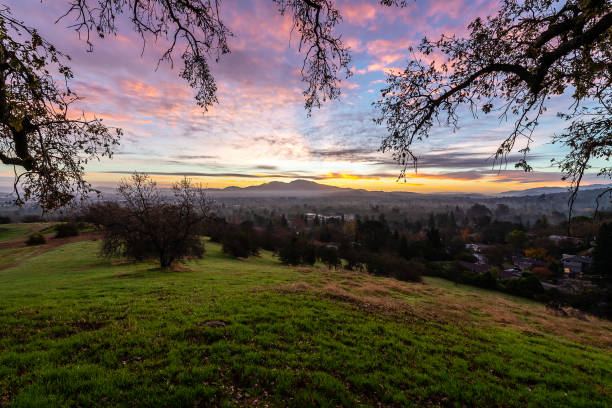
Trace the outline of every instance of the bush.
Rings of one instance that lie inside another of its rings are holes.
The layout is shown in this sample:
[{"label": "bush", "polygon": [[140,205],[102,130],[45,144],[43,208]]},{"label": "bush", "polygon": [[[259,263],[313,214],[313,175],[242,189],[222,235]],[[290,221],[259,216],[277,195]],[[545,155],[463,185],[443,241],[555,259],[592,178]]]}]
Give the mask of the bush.
[{"label": "bush", "polygon": [[310,244],[305,244],[302,249],[302,262],[307,265],[314,265],[316,261],[316,249],[314,245]]},{"label": "bush", "polygon": [[205,223],[204,228],[204,234],[210,237],[212,242],[221,243],[226,232],[229,227],[227,221],[223,218],[215,216],[211,216]]},{"label": "bush", "polygon": [[42,222],[43,220],[41,216],[35,215],[27,215],[22,218],[22,222],[25,223],[35,223]]},{"label": "bush", "polygon": [[282,263],[289,265],[299,265],[303,264],[312,265],[316,262],[316,250],[314,246],[304,240],[297,237],[293,237],[288,244],[279,249],[279,257]]},{"label": "bush", "polygon": [[346,260],[347,264],[346,263],[346,268],[350,270],[357,270],[362,271],[364,268],[364,260],[362,255],[359,251],[354,248],[350,247],[340,247],[340,254],[341,258]]},{"label": "bush", "polygon": [[484,273],[477,275],[476,279],[471,283],[477,286],[489,289],[496,289],[498,285],[498,281],[497,277],[499,276],[499,270],[495,268],[491,268]]},{"label": "bush", "polygon": [[319,258],[328,268],[332,268],[336,269],[341,266],[341,260],[338,254],[338,250],[333,247],[320,247],[319,250]]},{"label": "bush", "polygon": [[284,246],[279,249],[279,258],[283,264],[292,265],[298,265],[302,263],[302,253],[298,239],[294,237],[291,240],[289,244]]},{"label": "bush", "polygon": [[75,236],[79,236],[79,229],[77,224],[72,222],[65,223],[59,224],[55,226],[56,233],[55,238],[62,238]]},{"label": "bush", "polygon": [[227,230],[222,239],[223,251],[225,253],[235,257],[246,258],[250,255],[257,255],[259,251],[255,244],[255,243],[247,233],[242,231]]},{"label": "bush", "polygon": [[454,259],[458,261],[462,261],[471,263],[475,263],[479,260],[478,259],[474,254],[468,252],[462,251],[455,256]]},{"label": "bush", "polygon": [[528,298],[539,299],[545,292],[537,276],[533,273],[527,271],[522,274],[521,278],[508,280],[505,283],[505,290],[510,293]]},{"label": "bush", "polygon": [[419,261],[408,261],[403,258],[389,254],[382,254],[380,255],[371,253],[366,258],[366,268],[369,273],[380,276],[389,276],[394,277],[399,280],[408,281],[420,281],[425,268]]},{"label": "bush", "polygon": [[46,243],[46,239],[43,235],[39,233],[36,233],[29,236],[25,244],[31,246],[36,245],[41,245]]},{"label": "bush", "polygon": [[0,216],[0,224],[9,224],[11,222],[11,218],[8,216]]},{"label": "bush", "polygon": [[411,260],[405,261],[401,258],[397,258],[405,265],[403,267],[397,268],[393,276],[397,279],[403,281],[408,281],[417,282],[421,281],[421,278],[425,271],[425,266],[422,262],[415,260]]}]

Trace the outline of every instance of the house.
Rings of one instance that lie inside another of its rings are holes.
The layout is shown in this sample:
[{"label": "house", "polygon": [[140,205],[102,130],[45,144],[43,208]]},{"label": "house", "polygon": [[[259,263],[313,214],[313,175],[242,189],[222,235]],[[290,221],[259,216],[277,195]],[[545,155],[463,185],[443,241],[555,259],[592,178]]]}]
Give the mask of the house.
[{"label": "house", "polygon": [[531,258],[523,257],[517,257],[512,257],[513,265],[517,268],[522,271],[531,270],[535,267],[543,267],[547,266],[546,262],[539,260]]},{"label": "house", "polygon": [[553,241],[554,241],[558,244],[561,241],[568,241],[572,243],[572,244],[579,245],[583,243],[583,240],[580,238],[567,236],[559,235],[549,235],[548,238]]},{"label": "house", "polygon": [[484,264],[488,263],[486,257],[482,254],[482,250],[486,248],[487,246],[488,245],[478,244],[465,244],[465,249],[470,249],[473,253],[477,260],[477,264]]},{"label": "house", "polygon": [[561,260],[565,274],[571,276],[575,276],[581,274],[586,270],[590,268],[591,262],[591,258],[586,256],[575,255],[567,254],[562,254],[562,260]]},{"label": "house", "polygon": [[506,269],[499,272],[499,277],[502,279],[507,279],[520,278],[521,276],[521,272],[519,269],[515,268],[509,268],[511,269]]}]

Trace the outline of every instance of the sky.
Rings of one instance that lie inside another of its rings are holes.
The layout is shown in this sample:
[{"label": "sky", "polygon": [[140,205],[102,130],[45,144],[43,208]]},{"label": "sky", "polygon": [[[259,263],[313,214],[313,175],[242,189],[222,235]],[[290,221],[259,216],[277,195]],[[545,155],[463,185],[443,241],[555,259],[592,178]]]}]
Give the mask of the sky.
[{"label": "sky", "polygon": [[[103,39],[95,38],[93,52],[87,52],[87,47],[72,28],[70,16],[55,22],[68,8],[68,0],[3,0],[17,18],[36,28],[62,51],[70,55],[74,78],[71,86],[83,99],[76,108],[104,120],[106,125],[123,128],[124,134],[113,158],[88,163],[85,177],[95,185],[112,185],[133,171],[146,172],[162,184],[173,182],[185,175],[212,188],[304,179],[337,186],[388,191],[493,193],[544,186],[564,186],[560,174],[550,161],[565,155],[559,146],[550,144],[551,137],[566,126],[555,114],[568,108],[570,100],[565,96],[551,100],[548,112],[537,129],[529,158],[534,169],[531,173],[515,170],[513,165],[519,155],[511,155],[506,166],[494,166],[491,156],[510,131],[513,122],[500,121],[495,115],[462,115],[459,130],[436,126],[429,138],[415,146],[420,165],[417,172],[408,170],[405,179],[398,180],[401,168],[390,156],[377,151],[387,130],[373,121],[377,113],[372,103],[379,99],[389,69],[401,69],[411,55],[408,49],[424,37],[435,38],[442,34],[466,36],[468,23],[475,18],[495,14],[500,3],[489,0],[418,0],[401,9],[379,6],[377,0],[337,1],[343,20],[337,30],[351,49],[353,75],[342,83],[342,98],[315,109],[309,117],[305,110],[299,71],[302,59],[298,49],[299,39],[291,30],[291,16],[281,16],[272,0],[236,0],[222,2],[221,15],[234,35],[229,41],[231,53],[211,64],[217,82],[219,103],[206,111],[196,106],[193,90],[179,76],[179,66],[172,67],[163,63],[155,69],[164,43],[148,43],[146,48],[125,17],[119,18],[118,33]],[[0,185],[12,182],[12,168],[0,167]],[[595,178],[596,168],[584,179],[586,184],[606,181]]]}]

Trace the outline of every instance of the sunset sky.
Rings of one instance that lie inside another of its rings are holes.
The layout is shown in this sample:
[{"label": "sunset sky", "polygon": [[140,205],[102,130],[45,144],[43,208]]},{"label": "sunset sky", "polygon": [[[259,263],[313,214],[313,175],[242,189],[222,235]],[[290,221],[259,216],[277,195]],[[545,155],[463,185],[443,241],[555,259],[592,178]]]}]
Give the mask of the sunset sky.
[{"label": "sunset sky", "polygon": [[[565,126],[555,115],[568,107],[568,97],[551,100],[549,111],[536,132],[535,144],[530,156],[535,172],[527,174],[514,168],[515,155],[504,169],[492,168],[491,156],[497,146],[508,134],[512,123],[499,121],[494,114],[475,119],[468,113],[460,120],[461,129],[454,133],[448,128],[435,128],[431,138],[417,146],[421,162],[418,173],[408,172],[405,182],[396,180],[401,168],[392,161],[390,155],[376,152],[386,131],[371,120],[377,115],[371,103],[378,99],[385,80],[385,70],[403,67],[409,55],[408,46],[416,45],[423,36],[434,38],[443,33],[465,35],[467,25],[474,17],[495,14],[499,2],[486,0],[417,0],[404,9],[380,7],[377,1],[342,1],[338,3],[344,19],[339,29],[352,51],[352,78],[344,81],[342,100],[327,104],[308,117],[304,108],[299,69],[302,59],[298,52],[298,38],[291,34],[291,18],[280,16],[271,0],[237,0],[222,2],[225,21],[235,34],[230,40],[231,54],[224,56],[218,64],[212,63],[219,90],[219,103],[206,113],[195,105],[193,90],[166,63],[154,70],[163,44],[150,44],[141,57],[142,42],[125,18],[121,21],[118,36],[94,40],[94,53],[86,53],[86,45],[69,26],[71,19],[53,22],[68,9],[66,0],[4,0],[16,17],[35,27],[61,50],[70,55],[75,78],[72,85],[84,99],[79,108],[103,118],[106,124],[123,128],[126,133],[114,157],[87,166],[88,180],[96,184],[111,184],[134,170],[148,172],[162,182],[174,181],[184,173],[206,183],[211,187],[243,186],[275,180],[288,181],[299,178],[345,187],[423,192],[493,192],[563,184],[557,169],[551,166],[550,159],[562,157],[562,150],[550,144],[550,137]],[[0,166],[0,182],[6,186],[12,179],[12,169]],[[584,183],[603,182],[590,173]]]}]

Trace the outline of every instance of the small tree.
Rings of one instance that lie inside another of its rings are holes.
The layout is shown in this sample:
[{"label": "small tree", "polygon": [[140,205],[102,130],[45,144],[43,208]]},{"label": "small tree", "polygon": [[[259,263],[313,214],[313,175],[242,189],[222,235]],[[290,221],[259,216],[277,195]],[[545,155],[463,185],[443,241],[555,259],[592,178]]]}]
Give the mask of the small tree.
[{"label": "small tree", "polygon": [[30,235],[26,241],[26,245],[30,246],[37,245],[41,245],[46,243],[46,239],[43,235],[39,233],[35,233],[35,234]]},{"label": "small tree", "polygon": [[253,226],[251,222],[244,222],[238,226],[235,225],[227,226],[225,232],[221,241],[222,243],[223,252],[235,257],[246,258],[252,255],[258,255],[259,251],[254,235]]},{"label": "small tree", "polygon": [[62,223],[55,226],[56,233],[55,238],[63,238],[75,236],[79,236],[79,229],[77,224],[73,222],[69,222],[67,223]]},{"label": "small tree", "polygon": [[547,256],[547,252],[545,248],[529,248],[524,250],[525,256],[531,258],[542,260],[546,260]]},{"label": "small tree", "polygon": [[319,259],[330,269],[337,269],[342,265],[341,260],[338,254],[338,250],[333,247],[321,247],[318,252]]},{"label": "small tree", "polygon": [[314,246],[298,236],[295,236],[290,239],[288,243],[279,249],[279,258],[283,264],[292,265],[302,265],[300,264],[313,265],[316,261],[316,250]]},{"label": "small tree", "polygon": [[89,214],[90,220],[99,226],[104,234],[102,252],[106,256],[122,255],[138,260],[142,260],[157,257],[162,268],[167,268],[174,262],[189,256],[201,257],[205,251],[201,238],[205,222],[210,212],[211,202],[201,185],[194,185],[186,178],[174,185],[170,196],[163,195],[152,180],[147,175],[135,173],[130,180],[121,182],[118,191],[123,199],[124,203],[103,203],[90,207]]},{"label": "small tree", "polygon": [[513,249],[517,252],[521,252],[525,248],[527,241],[527,237],[524,231],[518,230],[514,230],[506,236],[506,242],[511,245]]}]

